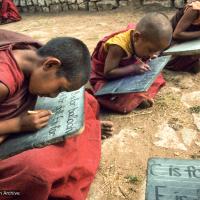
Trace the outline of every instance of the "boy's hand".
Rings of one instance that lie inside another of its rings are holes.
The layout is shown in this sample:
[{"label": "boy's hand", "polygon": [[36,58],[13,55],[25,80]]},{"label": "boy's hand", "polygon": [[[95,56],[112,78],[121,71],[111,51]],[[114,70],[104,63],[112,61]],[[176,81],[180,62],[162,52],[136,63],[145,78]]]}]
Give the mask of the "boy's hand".
[{"label": "boy's hand", "polygon": [[48,124],[48,121],[52,113],[48,110],[36,110],[34,114],[27,114],[29,113],[24,114],[19,117],[19,128],[20,132],[27,131],[35,131],[42,128]]},{"label": "boy's hand", "polygon": [[148,71],[152,71],[151,70],[150,66],[144,63],[136,63],[138,64],[133,64],[132,66],[134,70],[134,72],[132,73],[137,74],[142,74]]}]

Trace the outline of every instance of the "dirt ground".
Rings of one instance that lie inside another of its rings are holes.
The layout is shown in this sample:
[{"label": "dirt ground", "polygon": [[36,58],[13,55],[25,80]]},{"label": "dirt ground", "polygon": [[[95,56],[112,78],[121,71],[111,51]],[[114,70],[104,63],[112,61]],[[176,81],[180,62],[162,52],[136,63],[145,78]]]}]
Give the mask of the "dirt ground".
[{"label": "dirt ground", "polygon": [[[151,157],[186,158],[200,158],[200,115],[199,111],[200,99],[200,74],[194,75],[187,73],[176,73],[168,71],[164,71],[164,76],[167,82],[166,86],[159,92],[155,100],[155,105],[151,108],[144,110],[136,110],[127,115],[121,115],[105,112],[100,113],[102,118],[112,120],[115,125],[115,131],[113,137],[102,142],[102,157],[99,170],[89,192],[88,200],[121,200],[125,199],[132,200],[144,200],[147,161]],[[163,9],[162,7],[150,6],[136,9],[131,7],[112,11],[96,13],[90,12],[70,12],[65,14],[47,15],[23,15],[23,19],[21,22],[0,26],[3,28],[27,34],[43,42],[47,42],[50,38],[58,36],[71,36],[76,37],[84,41],[92,52],[98,40],[106,34],[123,28],[130,22],[137,22],[145,13],[156,10],[164,12],[170,17],[175,10]]]}]

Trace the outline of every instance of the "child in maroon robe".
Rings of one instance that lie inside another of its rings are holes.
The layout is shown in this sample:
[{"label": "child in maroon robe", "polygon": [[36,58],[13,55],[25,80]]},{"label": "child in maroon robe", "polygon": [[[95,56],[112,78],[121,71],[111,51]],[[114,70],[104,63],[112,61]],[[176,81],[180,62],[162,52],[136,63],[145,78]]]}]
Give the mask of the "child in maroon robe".
[{"label": "child in maroon robe", "polygon": [[[43,96],[54,97],[63,91],[72,91],[77,89],[86,83],[89,77],[90,67],[90,57],[89,52],[84,43],[74,38],[65,37],[53,39],[43,46],[29,37],[16,33],[10,31],[0,30],[0,130],[1,143],[7,135],[20,134],[20,132],[27,132],[39,129],[43,127],[47,124],[51,114],[49,110],[39,110],[34,114],[28,114],[26,110],[33,109],[37,96]],[[90,184],[93,180],[98,167],[100,158],[101,136],[100,122],[98,119],[98,105],[96,100],[89,94],[85,92],[85,124],[84,131],[78,136],[72,137],[64,141],[54,145],[50,145],[42,148],[32,149],[6,159],[0,161],[0,189],[1,193],[8,191],[16,191],[19,195],[4,195],[0,194],[0,199],[40,200],[55,199],[63,199],[82,200],[86,199]],[[107,133],[111,132],[111,123],[101,123]]]},{"label": "child in maroon robe", "polygon": [[[198,1],[193,1],[193,2],[186,4],[185,7],[177,11],[177,13],[172,17],[171,21],[173,28],[173,40],[178,42],[181,42],[190,40],[200,38],[200,2]],[[176,71],[188,71],[196,73],[200,71],[200,55],[195,55],[197,56],[179,56],[170,61],[166,67],[168,69]]]},{"label": "child in maroon robe", "polygon": [[0,0],[0,24],[4,24],[14,22],[21,20],[21,17],[13,1],[11,0]]},{"label": "child in maroon robe", "polygon": [[[110,80],[129,75],[133,75],[145,73],[147,71],[151,68],[144,62],[155,55],[154,54],[166,48],[171,43],[172,31],[171,25],[166,16],[158,13],[147,14],[136,26],[130,26],[126,29],[103,38],[97,45],[92,55],[92,71],[90,79],[90,82],[93,88],[94,93],[103,87],[104,84]],[[143,106],[151,106],[153,102],[152,98],[154,98],[158,91],[163,86],[165,82],[162,75],[160,74],[151,86],[147,92],[139,93],[132,93],[116,95],[110,95],[98,96],[97,99],[100,104],[106,108],[121,113],[128,113],[140,105]]]}]

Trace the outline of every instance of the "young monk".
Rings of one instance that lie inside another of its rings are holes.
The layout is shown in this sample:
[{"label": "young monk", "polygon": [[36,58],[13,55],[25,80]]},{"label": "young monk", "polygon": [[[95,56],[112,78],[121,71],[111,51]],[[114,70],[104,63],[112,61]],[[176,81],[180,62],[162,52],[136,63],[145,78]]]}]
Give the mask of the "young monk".
[{"label": "young monk", "polygon": [[[130,75],[142,74],[150,70],[150,67],[145,62],[149,59],[154,56],[154,54],[166,48],[170,44],[172,35],[172,30],[170,22],[163,14],[157,13],[151,13],[142,18],[135,28],[133,25],[124,30],[112,34],[103,38],[97,45],[92,56],[92,71],[90,79],[90,82],[93,88],[93,92],[96,92],[103,87],[106,82],[113,79]],[[165,82],[161,74],[159,75],[147,92],[139,93],[134,93],[115,95],[107,95],[96,97],[100,104],[106,108],[121,113],[128,113],[140,105],[142,106],[146,105],[147,107],[152,105],[154,97],[161,87]]]},{"label": "young monk", "polygon": [[[173,40],[179,42],[200,38],[200,1],[193,1],[193,2],[186,4],[186,6],[178,11],[173,17],[171,21],[173,28]],[[188,71],[196,73],[200,71],[200,59],[199,61],[200,56],[199,55],[195,56],[181,56],[177,57],[168,63],[167,68],[172,70],[179,71]]]},{"label": "young monk", "polygon": [[[0,130],[0,135],[3,141],[5,135],[13,135],[36,130],[46,126],[51,115],[50,110],[40,110],[35,114],[28,114],[27,111],[33,109],[37,96],[54,97],[63,91],[72,91],[78,89],[88,81],[90,70],[90,57],[89,52],[85,44],[77,39],[66,37],[57,38],[53,39],[43,46],[27,36],[9,31],[0,30]],[[98,113],[98,105],[95,99],[87,93],[85,93],[85,128],[82,134],[76,136],[54,145],[50,145],[43,148],[28,150],[22,153],[0,161],[0,191],[18,191],[21,196],[2,196],[0,193],[0,199],[40,200],[53,199],[66,199],[81,200],[86,198],[91,183],[95,175],[100,159],[101,134],[100,123],[97,117]],[[112,124],[108,122],[101,122],[105,132],[108,134],[112,132]]]},{"label": "young monk", "polygon": [[21,17],[13,1],[11,0],[0,0],[0,24],[4,24],[14,22],[21,20]]}]

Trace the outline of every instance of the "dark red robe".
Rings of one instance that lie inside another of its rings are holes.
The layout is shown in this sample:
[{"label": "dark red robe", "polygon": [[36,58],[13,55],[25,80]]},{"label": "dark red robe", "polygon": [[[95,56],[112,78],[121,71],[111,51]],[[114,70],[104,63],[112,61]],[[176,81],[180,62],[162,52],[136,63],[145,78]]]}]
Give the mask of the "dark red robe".
[{"label": "dark red robe", "polygon": [[2,0],[0,12],[0,19],[2,24],[4,23],[8,23],[17,21],[21,20],[21,17],[13,1],[11,0]]}]

